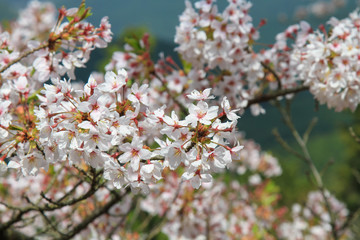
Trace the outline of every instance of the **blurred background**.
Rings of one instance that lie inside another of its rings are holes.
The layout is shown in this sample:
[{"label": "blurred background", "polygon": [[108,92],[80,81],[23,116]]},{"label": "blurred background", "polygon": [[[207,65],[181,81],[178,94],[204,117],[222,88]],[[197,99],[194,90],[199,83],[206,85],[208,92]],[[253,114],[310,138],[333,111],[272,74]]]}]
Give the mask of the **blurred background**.
[{"label": "blurred background", "polygon": [[[301,93],[294,98],[292,106],[293,119],[300,133],[304,132],[311,121],[316,116],[319,120],[315,127],[309,141],[309,150],[318,168],[323,170],[326,187],[339,199],[345,202],[352,211],[360,207],[360,162],[359,158],[360,146],[349,133],[349,127],[353,127],[356,133],[360,134],[360,111],[336,113],[325,106],[318,107],[312,96],[307,93]],[[79,78],[86,80],[91,72],[95,70],[101,71],[105,61],[109,60],[113,51],[121,49],[123,36],[130,33],[148,31],[153,37],[155,45],[153,56],[155,60],[160,50],[168,55],[177,56],[173,49],[177,46],[173,43],[175,28],[178,24],[178,17],[184,9],[185,5],[183,0],[131,0],[86,0],[87,6],[92,7],[93,14],[89,20],[97,26],[102,16],[108,16],[115,36],[113,43],[107,50],[101,49],[94,52],[91,59],[86,68],[77,72]],[[289,206],[293,203],[305,201],[307,192],[314,189],[308,178],[308,167],[301,161],[284,150],[276,141],[272,133],[273,128],[277,128],[284,139],[294,146],[296,145],[290,135],[290,131],[284,127],[280,114],[275,107],[265,103],[266,114],[258,117],[252,117],[250,113],[246,112],[239,121],[239,130],[245,132],[247,138],[253,139],[261,145],[264,150],[272,153],[278,158],[283,169],[283,175],[275,180],[282,190],[283,197],[281,201]],[[260,43],[272,44],[277,33],[284,30],[288,25],[296,23],[302,20],[306,20],[315,28],[324,23],[332,16],[339,18],[344,18],[359,6],[359,2],[355,0],[270,0],[255,0],[250,13],[253,17],[254,25],[257,26],[261,19],[267,19],[267,24],[260,29]],[[25,0],[0,0],[0,21],[5,22],[16,18],[18,11],[26,6],[29,1]],[[52,0],[56,6],[76,7],[80,4],[81,0]],[[223,9],[228,2],[224,0],[218,0],[219,10]]]}]

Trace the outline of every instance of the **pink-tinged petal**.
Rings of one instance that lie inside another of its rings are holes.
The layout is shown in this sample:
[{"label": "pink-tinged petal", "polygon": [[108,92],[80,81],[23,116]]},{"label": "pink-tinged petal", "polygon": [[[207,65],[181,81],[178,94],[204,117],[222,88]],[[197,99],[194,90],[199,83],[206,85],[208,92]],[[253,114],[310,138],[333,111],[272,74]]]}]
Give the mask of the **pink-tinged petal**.
[{"label": "pink-tinged petal", "polygon": [[119,155],[118,161],[119,159],[120,163],[125,163],[131,160],[131,154],[130,152],[127,152],[123,153],[120,157]]},{"label": "pink-tinged petal", "polygon": [[194,172],[188,173],[190,172],[184,172],[182,176],[183,179],[188,180],[192,179],[195,175],[195,173]]},{"label": "pink-tinged petal", "polygon": [[91,123],[90,121],[84,121],[79,124],[78,125],[79,128],[86,129],[91,129],[95,127],[91,124]]},{"label": "pink-tinged petal", "polygon": [[80,111],[85,113],[86,112],[90,112],[90,109],[91,103],[87,102],[81,102],[80,104],[79,102],[77,109]]},{"label": "pink-tinged petal", "polygon": [[16,169],[21,167],[21,164],[15,161],[11,160],[8,164],[8,166],[7,164],[8,168],[12,168]]},{"label": "pink-tinged petal", "polygon": [[138,157],[133,157],[131,160],[131,167],[133,171],[137,171],[139,168],[140,158]]},{"label": "pink-tinged petal", "polygon": [[26,77],[24,76],[20,76],[18,79],[14,80],[14,85],[15,89],[19,92],[24,93],[29,91],[28,86],[28,81]]},{"label": "pink-tinged petal", "polygon": [[151,174],[153,171],[155,167],[154,164],[147,164],[142,166],[140,172],[142,176],[144,173],[147,174]]},{"label": "pink-tinged petal", "polygon": [[150,158],[152,154],[149,150],[145,149],[141,149],[139,152],[139,157],[142,159],[146,159]]},{"label": "pink-tinged petal", "polygon": [[96,122],[98,122],[100,120],[102,113],[98,108],[97,110],[93,110],[90,114],[90,117]]},{"label": "pink-tinged petal", "polygon": [[191,179],[191,183],[193,187],[193,188],[198,189],[201,185],[201,181],[199,176],[197,175],[195,176]]}]

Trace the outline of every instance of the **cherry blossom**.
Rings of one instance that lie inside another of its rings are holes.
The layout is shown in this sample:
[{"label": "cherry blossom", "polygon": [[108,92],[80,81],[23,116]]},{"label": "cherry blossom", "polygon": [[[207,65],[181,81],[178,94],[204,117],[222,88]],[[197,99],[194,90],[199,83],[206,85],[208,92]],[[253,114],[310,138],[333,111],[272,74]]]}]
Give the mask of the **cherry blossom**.
[{"label": "cherry blossom", "polygon": [[214,99],[216,97],[214,96],[210,96],[210,93],[211,89],[209,88],[205,89],[204,91],[200,91],[200,92],[196,90],[194,90],[188,95],[186,96],[190,99],[196,100],[198,101],[202,101],[210,99]]},{"label": "cherry blossom", "polygon": [[[319,102],[340,112],[348,108],[354,112],[360,101],[359,82],[359,42],[360,16],[358,9],[342,20],[332,18],[327,23],[333,30],[328,32],[322,27],[314,29],[304,21],[290,26],[276,36],[274,44],[262,50],[254,50],[263,21],[256,27],[250,15],[251,3],[245,0],[230,0],[228,5],[221,13],[213,0],[201,0],[193,4],[187,0],[175,36],[176,50],[181,56],[181,64],[161,53],[157,62],[151,58],[149,34],[127,41],[123,51],[115,52],[103,73],[92,72],[87,82],[76,82],[76,68],[85,67],[94,49],[105,48],[113,38],[108,17],[103,17],[98,28],[85,20],[91,13],[83,1],[78,8],[60,8],[57,17],[53,4],[33,1],[8,28],[0,28],[0,178],[0,197],[0,231],[7,225],[30,237],[34,236],[46,239],[56,236],[83,239],[115,239],[148,238],[152,233],[133,233],[124,221],[130,216],[134,222],[141,216],[149,217],[149,222],[161,219],[158,230],[172,239],[224,239],[237,239],[241,237],[249,239],[325,239],[333,237],[347,238],[353,235],[347,226],[349,214],[346,206],[329,193],[322,184],[318,186],[318,191],[309,193],[307,202],[302,206],[296,203],[287,215],[287,207],[281,206],[278,188],[271,178],[283,174],[278,160],[268,152],[263,152],[255,142],[244,138],[237,128],[242,113],[249,108],[253,115],[266,114],[261,102],[292,98],[298,91],[309,90]],[[223,183],[223,173],[235,178]]]}]

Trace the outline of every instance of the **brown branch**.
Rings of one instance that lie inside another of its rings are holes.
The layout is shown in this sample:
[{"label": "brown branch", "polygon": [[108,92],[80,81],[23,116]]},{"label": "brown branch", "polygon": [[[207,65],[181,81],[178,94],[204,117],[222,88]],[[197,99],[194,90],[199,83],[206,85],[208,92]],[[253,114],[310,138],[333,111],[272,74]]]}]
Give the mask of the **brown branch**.
[{"label": "brown branch", "polygon": [[33,210],[36,210],[32,207],[28,207],[30,208],[23,209],[19,209],[19,212],[7,222],[3,224],[0,224],[0,233],[7,231],[11,226],[17,222],[18,222],[22,220],[22,216],[27,213]]},{"label": "brown branch", "polygon": [[261,62],[261,65],[272,74],[273,74],[273,75],[275,78],[278,84],[278,88],[281,89],[282,89],[282,85],[281,80],[277,73],[276,74],[275,70],[270,67],[270,66],[263,62]]},{"label": "brown branch", "polygon": [[56,240],[66,240],[70,239],[79,233],[83,230],[98,217],[108,212],[108,211],[112,206],[120,201],[124,196],[130,192],[129,188],[128,187],[126,191],[123,195],[118,194],[114,194],[114,197],[107,203],[102,207],[94,211],[93,214],[82,220],[82,222],[77,225],[64,236],[61,237]]},{"label": "brown branch", "polygon": [[[98,178],[97,177],[102,174],[102,171],[98,173],[92,168],[92,172],[93,176],[91,182],[91,186],[89,190],[83,195],[81,197],[70,200],[66,202],[55,201],[46,197],[43,192],[39,194],[45,199],[52,204],[56,205],[61,207],[74,205],[76,203],[86,199],[94,194],[99,188],[103,186],[103,184],[98,185]],[[65,198],[61,198],[61,200],[63,199]]]},{"label": "brown branch", "polygon": [[294,155],[302,160],[306,162],[306,160],[303,155],[302,155],[295,150],[291,147],[288,144],[281,136],[278,130],[278,129],[274,128],[272,132],[278,142],[285,150]]},{"label": "brown branch", "polygon": [[156,236],[162,229],[166,222],[166,216],[169,211],[171,207],[175,202],[179,195],[181,189],[182,183],[183,185],[183,180],[181,180],[171,202],[169,203],[167,208],[162,215],[163,217],[162,221],[150,232],[146,238],[146,240],[149,240]]},{"label": "brown branch", "polygon": [[[42,206],[30,206],[25,208],[21,208],[15,209],[19,211],[7,222],[3,224],[0,224],[0,232],[4,231],[8,229],[14,224],[22,220],[23,215],[32,211],[40,211],[40,210],[45,212],[49,211],[53,211],[61,208],[65,206],[70,206],[75,204],[81,201],[86,199],[94,194],[98,189],[104,185],[105,184],[102,184],[98,185],[98,176],[102,174],[102,171],[96,173],[92,169],[93,173],[93,178],[91,179],[92,183],[91,184],[91,188],[83,195],[77,198],[69,200],[70,201],[64,202],[58,202],[50,199],[46,197],[44,193],[41,193],[41,196],[45,199],[51,203],[52,204],[46,204]],[[10,206],[9,207],[10,209],[14,209],[16,207]],[[5,202],[1,204],[6,206]]]},{"label": "brown branch", "polygon": [[35,52],[48,47],[49,46],[49,42],[47,42],[45,43],[22,54],[22,55],[15,59],[11,61],[5,66],[0,69],[0,73],[2,73],[11,66],[16,63],[20,61],[24,58],[34,53]]},{"label": "brown branch", "polygon": [[24,234],[18,231],[12,229],[8,229],[4,231],[0,231],[0,239],[4,239],[4,240],[8,239],[9,240],[13,239],[20,240],[34,240],[35,238],[27,236]]},{"label": "brown branch", "polygon": [[300,86],[291,89],[287,89],[281,90],[268,94],[261,95],[255,98],[248,101],[248,104],[246,108],[247,108],[254,104],[265,102],[276,99],[277,97],[284,96],[288,94],[298,93],[299,92],[308,90],[310,88],[307,86]]},{"label": "brown branch", "polygon": [[31,201],[27,196],[25,198],[28,203],[29,203],[36,208],[37,208],[37,209],[43,217],[44,219],[51,228],[60,235],[64,235],[52,221],[48,218],[43,209],[40,208],[42,207],[37,207],[37,205],[32,202]]},{"label": "brown branch", "polygon": [[162,83],[164,87],[166,92],[168,93],[171,98],[180,108],[182,112],[186,114],[188,112],[188,108],[181,103],[181,102],[176,99],[176,95],[175,97],[174,95],[167,86],[167,85],[165,81],[160,75],[155,72],[157,71],[153,71],[149,73],[151,74],[155,77],[159,79]]}]

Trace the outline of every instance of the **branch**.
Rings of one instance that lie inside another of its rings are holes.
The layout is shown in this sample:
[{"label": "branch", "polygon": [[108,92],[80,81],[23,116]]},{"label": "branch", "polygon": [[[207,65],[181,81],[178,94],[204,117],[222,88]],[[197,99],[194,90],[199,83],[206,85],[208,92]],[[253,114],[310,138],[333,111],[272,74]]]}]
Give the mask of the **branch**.
[{"label": "branch", "polygon": [[65,235],[57,239],[58,240],[66,240],[70,239],[83,230],[91,223],[97,218],[103,214],[107,213],[110,208],[115,204],[119,202],[124,196],[130,192],[130,191],[128,187],[125,193],[121,195],[117,194],[114,194],[114,197],[107,203],[101,208],[95,210],[93,214],[82,220],[82,222],[77,225]]},{"label": "branch", "polygon": [[180,102],[176,99],[176,95],[175,97],[167,86],[165,80],[158,74],[154,71],[153,71],[149,74],[153,74],[152,75],[160,80],[165,88],[165,90],[169,95],[174,102],[178,105],[183,113],[187,113],[188,112],[188,108],[185,106]]},{"label": "branch", "polygon": [[30,55],[35,52],[48,47],[49,46],[49,42],[47,42],[43,44],[24,53],[17,58],[11,61],[6,65],[0,69],[0,73],[2,73],[11,66],[16,63],[20,61],[24,58]]},{"label": "branch", "polygon": [[8,229],[4,231],[0,231],[0,239],[9,240],[13,239],[16,240],[36,240],[32,237],[26,236],[26,235],[22,233],[12,229]]},{"label": "branch", "polygon": [[349,130],[350,134],[357,143],[360,143],[360,139],[356,133],[355,132],[353,128],[351,127],[349,127]]},{"label": "branch", "polygon": [[0,202],[0,204],[4,205],[10,209],[18,210],[17,214],[12,217],[9,221],[3,224],[0,224],[0,233],[8,229],[14,224],[22,220],[23,215],[32,211],[40,211],[40,210],[45,212],[49,211],[53,211],[61,208],[65,206],[68,206],[73,205],[81,201],[86,199],[94,194],[98,189],[104,185],[104,183],[99,185],[98,184],[98,178],[97,178],[101,173],[102,175],[102,171],[97,172],[97,173],[92,169],[93,178],[91,179],[92,183],[91,184],[91,188],[83,195],[77,198],[64,202],[55,201],[46,197],[44,193],[41,193],[41,196],[46,200],[52,204],[46,204],[42,206],[31,206],[24,208],[17,208]]},{"label": "branch", "polygon": [[263,102],[266,102],[278,98],[276,97],[284,96],[288,94],[298,93],[299,92],[304,91],[309,89],[309,87],[307,86],[301,86],[290,89],[287,89],[281,90],[268,94],[260,95],[259,97],[249,100],[246,108],[250,107],[251,105]]},{"label": "branch", "polygon": [[164,217],[158,226],[157,226],[150,232],[146,238],[146,240],[148,240],[152,239],[161,231],[163,226],[165,225],[166,221],[165,222],[166,216],[171,207],[175,202],[180,192],[182,184],[183,184],[183,180],[181,180],[173,198],[171,202],[169,203],[167,208],[162,215]]},{"label": "branch", "polygon": [[304,143],[307,144],[310,134],[312,130],[315,126],[318,121],[318,118],[316,117],[314,117],[310,123],[308,127],[303,136]]},{"label": "branch", "polygon": [[[56,205],[60,207],[69,206],[86,199],[94,194],[103,184],[98,185],[98,179],[97,177],[102,174],[102,171],[101,171],[97,173],[96,172],[92,167],[92,172],[93,176],[91,182],[91,186],[89,190],[83,195],[78,198],[73,199],[63,203],[60,201],[55,201],[51,199],[46,197],[44,193],[39,194],[45,199],[52,204]],[[70,192],[65,195],[65,196],[72,192],[72,189]],[[59,200],[63,200],[65,198],[63,197]],[[77,183],[80,184],[81,182]],[[74,187],[77,186],[76,184]]]},{"label": "branch", "polygon": [[37,207],[36,204],[35,204],[26,196],[25,198],[28,203],[29,203],[36,208],[37,208],[40,213],[43,217],[44,219],[51,228],[60,235],[64,235],[52,221],[48,218],[43,209],[40,208],[42,207]]},{"label": "branch", "polygon": [[291,147],[288,144],[281,136],[278,130],[279,129],[273,129],[272,133],[276,138],[276,139],[285,150],[301,159],[302,160],[306,161],[303,155],[302,155],[295,150]]},{"label": "branch", "polygon": [[[277,102],[277,106],[279,110],[282,115],[285,122],[289,129],[290,129],[293,136],[303,152],[303,156],[301,157],[309,166],[312,174],[315,179],[315,182],[324,200],[326,210],[327,210],[330,216],[330,222],[332,234],[334,239],[337,240],[339,239],[338,233],[336,227],[336,220],[334,214],[332,210],[327,195],[326,197],[325,187],[321,175],[317,169],[311,157],[306,145],[306,141],[308,137],[306,135],[306,139],[302,138],[296,129],[294,125],[288,112]],[[309,126],[314,124],[314,123]],[[309,132],[310,134],[310,129]]]},{"label": "branch", "polygon": [[10,227],[12,225],[22,220],[22,216],[27,213],[31,211],[36,210],[32,207],[30,207],[28,208],[19,210],[18,214],[10,219],[9,221],[4,224],[0,224],[0,233],[6,232]]},{"label": "branch", "polygon": [[281,80],[277,73],[276,73],[274,69],[273,69],[267,64],[263,62],[261,62],[261,65],[267,70],[271,73],[272,73],[276,80],[278,84],[278,88],[281,89],[282,89],[282,85]]}]

